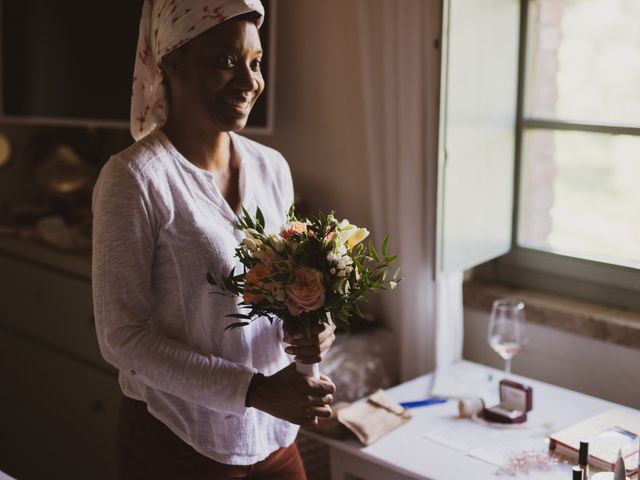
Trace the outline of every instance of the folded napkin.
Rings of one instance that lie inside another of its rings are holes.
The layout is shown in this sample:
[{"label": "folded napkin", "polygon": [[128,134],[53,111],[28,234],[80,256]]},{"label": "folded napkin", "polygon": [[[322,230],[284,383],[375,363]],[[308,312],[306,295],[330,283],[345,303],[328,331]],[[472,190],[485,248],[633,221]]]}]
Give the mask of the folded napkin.
[{"label": "folded napkin", "polygon": [[385,434],[406,422],[412,418],[411,414],[404,408],[396,402],[389,398],[381,388],[368,397],[366,401],[355,403],[341,409],[337,413],[337,417],[338,421],[356,435],[361,442],[365,445],[369,445],[377,440]]}]

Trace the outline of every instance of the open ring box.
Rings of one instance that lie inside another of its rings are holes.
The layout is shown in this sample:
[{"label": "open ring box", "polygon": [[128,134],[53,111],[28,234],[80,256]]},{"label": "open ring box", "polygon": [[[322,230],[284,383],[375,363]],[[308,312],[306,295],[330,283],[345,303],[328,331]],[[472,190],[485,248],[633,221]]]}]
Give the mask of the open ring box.
[{"label": "open ring box", "polygon": [[524,423],[527,419],[527,412],[532,410],[532,388],[528,386],[508,380],[501,380],[499,386],[500,404],[489,408],[485,408],[483,412],[483,418],[487,421],[501,423]]}]

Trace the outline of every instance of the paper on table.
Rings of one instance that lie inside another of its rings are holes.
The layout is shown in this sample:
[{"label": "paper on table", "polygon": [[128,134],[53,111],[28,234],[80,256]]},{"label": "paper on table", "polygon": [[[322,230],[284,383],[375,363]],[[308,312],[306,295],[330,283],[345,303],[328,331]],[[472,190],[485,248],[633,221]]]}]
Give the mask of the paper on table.
[{"label": "paper on table", "polygon": [[425,434],[424,437],[442,444],[458,451],[465,452],[474,447],[498,437],[503,433],[501,430],[493,429],[466,419],[459,419],[443,428],[435,430]]},{"label": "paper on table", "polygon": [[467,419],[460,419],[453,423],[443,428],[432,431],[423,436],[428,439],[442,444],[473,457],[497,466],[502,466],[514,452],[519,452],[530,449],[546,449],[546,439],[547,429],[541,425],[531,424],[496,428]]},{"label": "paper on table", "polygon": [[488,443],[479,445],[467,451],[467,455],[498,466],[502,466],[506,464],[513,455],[529,450],[541,451],[548,452],[548,445],[546,437],[542,430],[532,430],[529,435],[523,436],[521,432],[512,431],[504,432],[505,434],[491,439]]},{"label": "paper on table", "polygon": [[499,379],[488,370],[473,364],[461,362],[453,368],[447,367],[436,371],[434,375],[434,379],[431,392],[431,396],[454,398],[469,398],[480,397],[488,404],[498,403],[498,383]]}]

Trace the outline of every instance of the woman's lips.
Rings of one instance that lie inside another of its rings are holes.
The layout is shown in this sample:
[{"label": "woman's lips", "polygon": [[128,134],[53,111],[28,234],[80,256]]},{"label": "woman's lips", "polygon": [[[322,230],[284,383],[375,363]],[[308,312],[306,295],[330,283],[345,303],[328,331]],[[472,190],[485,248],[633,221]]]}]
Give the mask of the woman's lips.
[{"label": "woman's lips", "polygon": [[253,102],[253,97],[247,98],[235,98],[223,97],[223,102],[231,109],[236,112],[240,115],[247,115],[250,113]]}]

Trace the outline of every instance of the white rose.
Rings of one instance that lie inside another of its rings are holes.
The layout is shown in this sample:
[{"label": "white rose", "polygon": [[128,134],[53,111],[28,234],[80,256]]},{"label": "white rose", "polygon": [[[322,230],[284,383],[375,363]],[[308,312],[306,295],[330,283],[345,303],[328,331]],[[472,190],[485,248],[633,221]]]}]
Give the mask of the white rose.
[{"label": "white rose", "polygon": [[369,235],[369,231],[365,228],[358,228],[349,238],[347,241],[347,247],[351,249],[356,245],[365,239]]},{"label": "white rose", "polygon": [[244,231],[245,233],[246,238],[253,239],[255,239],[259,237],[260,236],[259,232],[254,229],[250,228],[249,228]]},{"label": "white rose", "polygon": [[246,237],[242,242],[251,252],[255,252],[257,250],[258,246],[256,242],[258,242],[256,240]]}]

